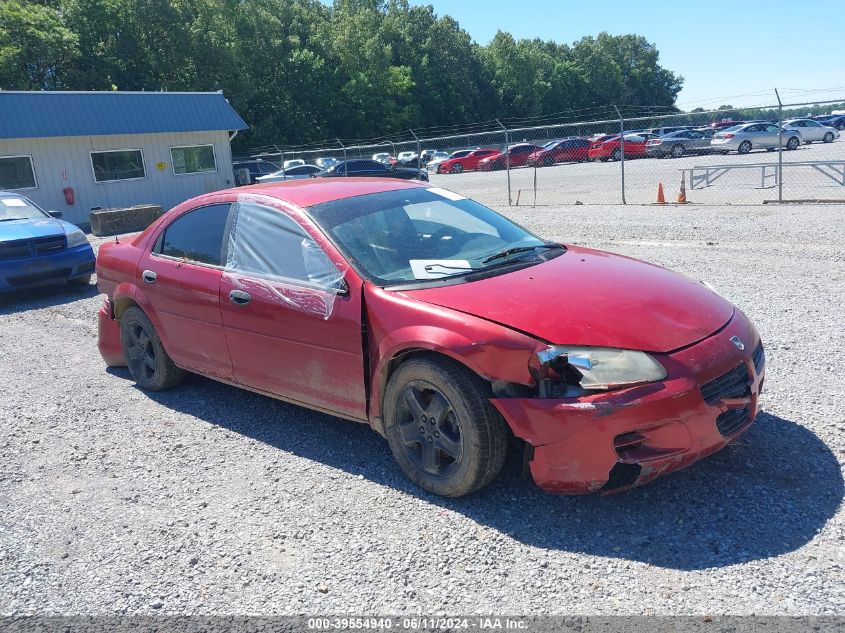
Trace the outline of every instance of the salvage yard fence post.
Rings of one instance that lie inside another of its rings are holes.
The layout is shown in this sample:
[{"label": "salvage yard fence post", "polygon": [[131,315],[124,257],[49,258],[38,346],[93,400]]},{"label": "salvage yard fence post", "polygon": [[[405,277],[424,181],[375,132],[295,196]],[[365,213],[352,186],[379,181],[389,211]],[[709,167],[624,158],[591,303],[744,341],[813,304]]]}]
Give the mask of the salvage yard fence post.
[{"label": "salvage yard fence post", "polygon": [[620,127],[620,160],[621,182],[621,190],[622,204],[626,204],[625,179],[625,135],[624,120],[617,106],[614,103],[613,107],[619,117]]},{"label": "salvage yard fence post", "polygon": [[[413,130],[409,129],[410,134],[412,135],[415,140],[416,144],[417,160],[417,166],[421,171],[422,165],[421,149],[420,140]],[[417,179],[421,180],[422,178],[421,172]],[[395,156],[395,150],[394,153]]]},{"label": "salvage yard fence post", "polygon": [[510,148],[509,132],[506,126],[501,123],[499,119],[495,119],[496,123],[503,129],[505,137],[505,162],[507,174],[508,206],[512,205],[511,184],[510,163],[509,146]]},{"label": "salvage yard fence post", "polygon": [[783,130],[783,105],[777,88],[774,89],[778,104],[778,123],[779,131],[778,164],[777,174],[778,190],[778,202],[783,203]]}]

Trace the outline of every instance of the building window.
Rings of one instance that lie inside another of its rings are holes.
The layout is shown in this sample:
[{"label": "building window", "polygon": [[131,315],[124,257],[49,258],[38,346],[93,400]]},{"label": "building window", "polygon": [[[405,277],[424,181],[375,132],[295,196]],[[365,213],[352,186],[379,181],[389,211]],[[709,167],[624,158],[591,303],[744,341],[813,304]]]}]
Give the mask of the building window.
[{"label": "building window", "polygon": [[201,145],[197,146],[189,146],[173,147],[170,149],[174,175],[181,175],[204,172],[213,172],[217,170],[214,149],[214,145]]},{"label": "building window", "polygon": [[99,183],[126,180],[142,179],[146,177],[142,149],[126,149],[124,150],[112,150],[91,152],[91,159],[95,182]]},{"label": "building window", "polygon": [[31,189],[38,188],[31,156],[27,155],[21,155],[19,156],[6,156],[0,157],[0,190],[8,190]]}]

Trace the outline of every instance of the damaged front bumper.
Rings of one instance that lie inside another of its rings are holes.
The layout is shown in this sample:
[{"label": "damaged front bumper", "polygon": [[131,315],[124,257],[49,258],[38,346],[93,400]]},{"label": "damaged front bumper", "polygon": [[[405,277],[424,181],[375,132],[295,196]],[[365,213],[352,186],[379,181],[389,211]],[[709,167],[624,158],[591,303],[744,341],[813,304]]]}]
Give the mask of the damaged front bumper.
[{"label": "damaged front bumper", "polygon": [[550,492],[569,494],[596,492],[616,492],[647,483],[659,476],[685,467],[716,452],[748,429],[758,412],[758,399],[765,371],[762,345],[755,330],[745,317],[738,314],[725,328],[703,341],[677,352],[656,357],[667,368],[668,376],[664,381],[577,398],[549,399],[527,398],[497,398],[490,400],[505,418],[516,436],[526,440],[531,474],[539,487]]}]

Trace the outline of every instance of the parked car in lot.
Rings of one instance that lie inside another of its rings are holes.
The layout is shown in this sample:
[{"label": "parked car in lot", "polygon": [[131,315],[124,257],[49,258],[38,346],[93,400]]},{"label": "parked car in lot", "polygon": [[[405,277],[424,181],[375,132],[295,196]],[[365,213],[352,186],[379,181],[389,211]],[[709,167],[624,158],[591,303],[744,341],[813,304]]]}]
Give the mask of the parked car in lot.
[{"label": "parked car in lot", "polygon": [[293,167],[305,165],[305,161],[302,159],[290,159],[284,161],[282,165],[282,169],[288,169]]},{"label": "parked car in lot", "polygon": [[[478,164],[481,160],[499,153],[499,150],[486,148],[488,149],[477,149],[468,151],[464,150],[452,154],[450,158],[444,161],[437,166],[437,173],[460,173],[464,171],[471,171],[477,169]],[[458,155],[463,152],[467,152],[462,155]]]},{"label": "parked car in lot", "polygon": [[346,161],[342,161],[325,170],[313,175],[315,177],[381,177],[423,180],[428,180],[428,173],[424,170],[412,168],[393,167],[380,162],[369,159],[354,159]]},{"label": "parked car in lot", "polygon": [[[254,159],[250,160],[233,161],[233,167],[236,177],[239,179],[238,184],[243,185],[250,184],[254,184],[260,176],[268,175],[279,171],[280,167],[272,162],[261,159]],[[240,182],[239,175],[242,169],[247,169],[249,173],[249,182]]]},{"label": "parked car in lot", "polygon": [[687,130],[692,129],[691,126],[663,126],[665,127],[649,128],[642,131],[646,133],[652,134],[658,137],[675,132]]},{"label": "parked car in lot", "polygon": [[86,236],[77,226],[59,219],[61,214],[57,212],[48,213],[26,197],[15,193],[0,191],[0,293],[59,283],[86,285],[90,282],[95,263],[95,256]]},{"label": "parked car in lot", "polygon": [[[614,161],[620,160],[622,156],[622,149],[619,135],[613,135],[603,140],[599,140],[592,143],[588,150],[588,158],[592,161],[600,161],[604,162],[609,160]],[[629,134],[624,138],[625,144],[624,155],[626,159],[631,158],[644,157],[646,154],[646,144],[647,138],[641,135]]]},{"label": "parked car in lot", "polygon": [[588,149],[591,142],[587,139],[575,137],[569,137],[569,138],[554,140],[547,143],[541,148],[530,153],[526,160],[526,164],[532,166],[549,166],[557,162],[580,162],[588,160]]},{"label": "parked car in lot", "polygon": [[417,156],[416,152],[410,151],[403,151],[398,154],[396,158],[399,163],[403,163],[405,161],[409,161]]},{"label": "parked car in lot", "polygon": [[481,159],[478,163],[476,169],[479,171],[488,171],[525,166],[531,154],[543,148],[529,143],[518,143],[510,146],[507,152],[498,152]]},{"label": "parked car in lot", "polygon": [[710,127],[718,130],[733,127],[747,122],[745,121],[736,120],[736,121],[731,120],[729,121],[719,121],[711,123]]},{"label": "parked car in lot", "polygon": [[627,257],[541,239],[470,199],[419,183],[373,179],[276,183],[255,187],[248,202],[234,189],[207,194],[178,205],[135,238],[101,246],[97,267],[99,287],[106,297],[98,315],[98,347],[108,366],[126,365],[139,388],[155,392],[178,386],[187,371],[368,425],[385,437],[401,470],[421,488],[455,498],[486,486],[500,473],[513,435],[526,446],[525,462],[539,487],[558,493],[619,492],[694,463],[740,437],[754,422],[765,371],[764,349],[755,327],[741,311],[696,280]]},{"label": "parked car in lot", "polygon": [[[712,151],[726,154],[731,151],[736,151],[740,154],[746,154],[755,149],[777,150],[780,146],[780,128],[776,124],[761,122],[763,123],[748,123],[723,130],[714,135],[711,141]],[[783,130],[783,146],[790,151],[799,147],[801,143],[800,133],[794,130]]]},{"label": "parked car in lot", "polygon": [[823,115],[812,117],[812,118],[822,124],[836,129],[840,131],[845,131],[845,115]]},{"label": "parked car in lot", "polygon": [[808,118],[801,119],[791,119],[783,122],[783,128],[786,130],[795,130],[800,133],[801,139],[804,143],[820,142],[829,143],[839,137],[840,133],[836,128],[829,126]]},{"label": "parked car in lot", "polygon": [[397,163],[397,159],[387,152],[377,153],[372,155],[372,159],[381,162],[385,164],[392,165]]},{"label": "parked car in lot", "polygon": [[324,170],[314,165],[301,164],[295,166],[280,170],[271,174],[257,178],[257,183],[275,182],[279,181],[309,178]]},{"label": "parked car in lot", "polygon": [[[425,164],[427,171],[436,171],[437,166],[443,161],[450,158],[450,153],[443,151],[434,151],[429,157]],[[463,150],[468,153],[469,150]],[[455,152],[452,154],[456,154],[459,152]]]},{"label": "parked car in lot", "polygon": [[695,130],[680,130],[657,137],[648,139],[646,143],[646,152],[647,156],[659,158],[669,156],[677,158],[687,154],[694,154],[711,153],[710,139],[702,132]]},{"label": "parked car in lot", "polygon": [[326,169],[331,166],[340,162],[338,159],[331,157],[322,157],[315,160],[314,164],[322,169]]}]

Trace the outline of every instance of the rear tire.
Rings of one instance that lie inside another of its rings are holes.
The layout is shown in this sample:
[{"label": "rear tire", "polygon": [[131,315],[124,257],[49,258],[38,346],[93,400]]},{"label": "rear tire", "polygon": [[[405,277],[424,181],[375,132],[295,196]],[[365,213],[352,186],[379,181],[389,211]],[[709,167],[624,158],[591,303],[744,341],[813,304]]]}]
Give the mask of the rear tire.
[{"label": "rear tire", "polygon": [[671,152],[671,156],[674,158],[679,158],[683,156],[685,151],[683,145],[678,144],[673,146]]},{"label": "rear tire", "polygon": [[126,362],[130,372],[137,385],[143,389],[151,391],[161,391],[170,389],[183,382],[186,372],[175,365],[166,352],[150,320],[139,307],[129,307],[120,320],[121,344]]},{"label": "rear tire", "polygon": [[745,140],[741,142],[737,150],[739,154],[747,154],[752,150],[752,145],[750,141]]},{"label": "rear tire", "polygon": [[384,398],[384,426],[390,449],[400,467],[410,480],[423,489],[441,496],[458,497],[471,493],[489,484],[500,472],[506,458],[508,435],[505,422],[489,401],[489,387],[476,375],[457,363],[448,359],[414,358],[401,364],[389,379]]},{"label": "rear tire", "polygon": [[543,158],[542,165],[547,167],[553,165],[555,161],[553,157],[548,155]]}]

